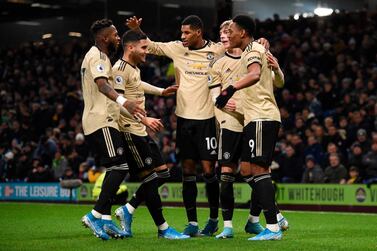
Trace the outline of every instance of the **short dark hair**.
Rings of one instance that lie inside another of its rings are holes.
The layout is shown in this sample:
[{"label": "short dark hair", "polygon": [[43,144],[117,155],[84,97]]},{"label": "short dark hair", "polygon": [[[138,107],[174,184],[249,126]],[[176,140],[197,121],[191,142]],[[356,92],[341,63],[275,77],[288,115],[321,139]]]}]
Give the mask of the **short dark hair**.
[{"label": "short dark hair", "polygon": [[254,20],[250,17],[246,15],[238,15],[231,20],[236,23],[236,24],[247,32],[249,36],[253,37],[255,32],[256,26]]},{"label": "short dark hair", "polygon": [[200,17],[196,15],[189,15],[182,21],[181,25],[189,25],[194,29],[198,29],[203,30],[203,23]]},{"label": "short dark hair", "polygon": [[91,25],[90,30],[93,36],[96,36],[99,32],[105,28],[107,28],[113,25],[113,24],[112,20],[106,19],[100,19],[102,20],[97,20]]},{"label": "short dark hair", "polygon": [[136,42],[145,39],[147,39],[147,37],[145,33],[139,31],[129,30],[123,34],[122,39],[122,46],[124,47],[127,43],[132,42]]}]

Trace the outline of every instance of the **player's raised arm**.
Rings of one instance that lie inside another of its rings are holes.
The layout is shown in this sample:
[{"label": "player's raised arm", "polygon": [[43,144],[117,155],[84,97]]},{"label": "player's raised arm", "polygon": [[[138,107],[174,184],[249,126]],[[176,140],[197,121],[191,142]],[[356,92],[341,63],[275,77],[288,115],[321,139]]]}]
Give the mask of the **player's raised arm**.
[{"label": "player's raised arm", "polygon": [[269,67],[271,67],[271,68],[273,72],[273,83],[276,87],[281,88],[283,87],[285,82],[284,78],[284,74],[281,69],[279,64],[277,58],[273,56],[270,52],[267,52],[267,59]]}]

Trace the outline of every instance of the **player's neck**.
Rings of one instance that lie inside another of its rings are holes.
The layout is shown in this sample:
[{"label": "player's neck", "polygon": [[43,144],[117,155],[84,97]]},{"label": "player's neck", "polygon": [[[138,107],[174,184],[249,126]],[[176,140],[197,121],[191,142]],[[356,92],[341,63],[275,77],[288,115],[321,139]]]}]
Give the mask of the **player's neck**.
[{"label": "player's neck", "polygon": [[242,43],[240,47],[242,51],[244,51],[248,45],[249,44],[254,41],[253,37],[249,37],[245,38],[242,42]]},{"label": "player's neck", "polygon": [[229,54],[232,56],[239,57],[237,56],[241,56],[242,52],[242,50],[238,48],[230,48],[232,49],[228,49],[227,52]]},{"label": "player's neck", "polygon": [[199,39],[197,43],[193,45],[190,49],[199,49],[204,47],[206,43],[206,39],[205,41],[202,37],[201,39]]},{"label": "player's neck", "polygon": [[135,61],[130,55],[131,54],[125,53],[124,52],[122,59],[132,66],[136,67],[137,63]]},{"label": "player's neck", "polygon": [[107,46],[101,42],[97,41],[96,40],[95,45],[100,51],[104,53],[108,56],[109,56],[109,51]]}]

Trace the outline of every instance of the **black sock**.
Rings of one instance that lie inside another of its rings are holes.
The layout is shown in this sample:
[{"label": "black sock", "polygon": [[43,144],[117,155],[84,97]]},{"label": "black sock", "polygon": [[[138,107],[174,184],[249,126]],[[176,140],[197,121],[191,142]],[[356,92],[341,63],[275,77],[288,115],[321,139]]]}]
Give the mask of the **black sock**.
[{"label": "black sock", "polygon": [[144,190],[145,194],[145,203],[151,215],[156,226],[159,226],[165,222],[164,215],[163,217],[162,210],[162,204],[160,196],[158,192],[158,180],[157,175],[154,171],[146,177],[143,182],[145,187]]},{"label": "black sock", "polygon": [[218,214],[220,203],[219,199],[220,195],[220,192],[219,183],[215,173],[211,175],[203,175],[204,180],[206,183],[206,192],[207,194],[210,211],[210,219],[214,219],[218,218]]},{"label": "black sock", "polygon": [[145,183],[141,183],[141,184],[133,195],[129,202],[130,205],[136,209],[145,199]]},{"label": "black sock", "polygon": [[186,175],[184,176],[183,177],[182,192],[183,200],[187,215],[188,221],[192,221],[197,222],[197,216],[196,203],[197,191],[198,193],[196,182],[196,176],[194,175]]},{"label": "black sock", "polygon": [[258,195],[255,191],[255,189],[253,189],[251,195],[250,211],[250,215],[258,217],[260,214],[262,210],[261,206],[258,203]]},{"label": "black sock", "polygon": [[169,181],[170,177],[170,173],[169,169],[165,169],[165,170],[158,171],[156,172],[158,177],[158,183],[159,187],[163,185],[165,183]]},{"label": "black sock", "polygon": [[233,173],[223,173],[221,174],[220,193],[220,197],[222,212],[223,220],[226,221],[232,220],[234,208],[234,195],[233,184],[235,180]]},{"label": "black sock", "polygon": [[261,206],[266,219],[266,223],[269,224],[276,224],[277,222],[276,212],[275,193],[270,174],[261,174],[263,175],[254,176],[253,181],[254,179],[254,189],[258,196],[258,204]]},{"label": "black sock", "polygon": [[101,192],[97,201],[94,207],[94,210],[102,214],[107,215],[111,215],[111,208],[113,200],[119,188],[119,186],[127,175],[128,171],[124,170],[112,170],[107,172],[103,182]]},{"label": "black sock", "polygon": [[250,215],[255,216],[259,216],[262,209],[258,203],[258,195],[255,190],[255,188],[254,177],[251,175],[247,175],[249,176],[243,176],[244,181],[248,183],[251,188],[252,188],[250,206],[250,212],[249,210]]},{"label": "black sock", "polygon": [[279,214],[280,212],[280,210],[277,204],[278,203],[275,203],[276,207],[276,214]]}]

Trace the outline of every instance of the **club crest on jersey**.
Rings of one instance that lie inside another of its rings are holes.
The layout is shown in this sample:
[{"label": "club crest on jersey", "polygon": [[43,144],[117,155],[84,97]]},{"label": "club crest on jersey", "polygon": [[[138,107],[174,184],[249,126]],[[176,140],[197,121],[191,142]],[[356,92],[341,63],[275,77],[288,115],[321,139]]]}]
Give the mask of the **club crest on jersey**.
[{"label": "club crest on jersey", "polygon": [[213,83],[212,82],[212,76],[211,75],[207,75],[207,79],[209,84]]},{"label": "club crest on jersey", "polygon": [[145,162],[147,165],[151,165],[152,163],[152,158],[151,157],[147,157],[145,160]]},{"label": "club crest on jersey", "polygon": [[228,152],[226,152],[223,154],[224,158],[224,159],[228,160],[230,158],[231,154]]},{"label": "club crest on jersey", "polygon": [[104,72],[105,68],[104,65],[100,64],[99,63],[96,67],[97,71],[101,73]]},{"label": "club crest on jersey", "polygon": [[116,84],[120,84],[118,85],[123,84],[123,78],[121,76],[117,75],[115,78],[115,80]]},{"label": "club crest on jersey", "polygon": [[125,150],[121,147],[117,148],[117,151],[118,155],[123,155],[124,151]]},{"label": "club crest on jersey", "polygon": [[214,54],[212,52],[208,52],[207,55],[207,59],[209,60],[213,60],[214,58]]}]

